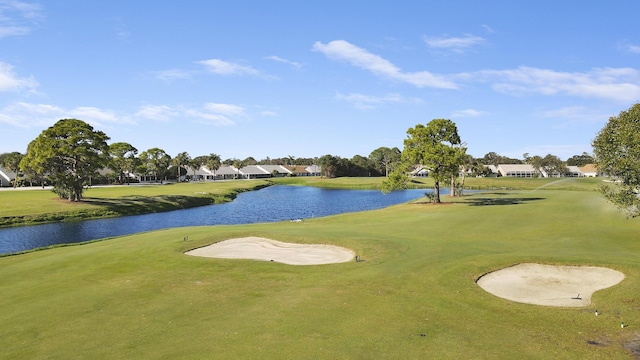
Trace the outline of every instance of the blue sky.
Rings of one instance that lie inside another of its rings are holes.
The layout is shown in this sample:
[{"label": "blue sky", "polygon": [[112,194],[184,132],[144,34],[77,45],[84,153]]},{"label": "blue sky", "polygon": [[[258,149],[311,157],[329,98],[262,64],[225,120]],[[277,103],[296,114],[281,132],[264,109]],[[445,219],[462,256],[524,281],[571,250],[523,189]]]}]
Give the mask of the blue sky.
[{"label": "blue sky", "polygon": [[381,146],[402,148],[407,129],[439,117],[453,120],[471,155],[480,157],[489,152],[519,158],[525,153],[544,156],[549,153],[565,158],[591,150],[590,142],[609,119],[640,100],[640,2],[636,0],[602,1],[331,1],[188,1],[60,0],[56,1],[0,0],[0,152],[26,151],[27,144],[62,117],[83,119],[112,138],[110,142],[129,142],[141,151],[158,146],[172,156],[185,150],[192,156],[216,153],[223,158],[316,157],[328,154],[349,158],[355,155],[366,155]]}]

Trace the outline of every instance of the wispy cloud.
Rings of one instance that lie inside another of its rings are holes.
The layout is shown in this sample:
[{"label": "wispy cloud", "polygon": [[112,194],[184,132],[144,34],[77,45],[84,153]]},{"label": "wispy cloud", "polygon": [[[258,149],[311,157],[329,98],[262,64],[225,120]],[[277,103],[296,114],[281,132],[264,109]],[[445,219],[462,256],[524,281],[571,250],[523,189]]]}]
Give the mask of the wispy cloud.
[{"label": "wispy cloud", "polygon": [[261,73],[259,71],[249,66],[244,65],[232,62],[225,61],[218,59],[209,59],[195,62],[198,64],[204,65],[207,71],[217,74],[224,75],[258,75]]},{"label": "wispy cloud", "polygon": [[124,42],[129,42],[131,34],[124,22],[125,21],[121,18],[115,18],[114,21],[115,22],[114,26],[114,30],[117,37]]},{"label": "wispy cloud", "polygon": [[35,90],[36,87],[38,87],[38,83],[32,78],[26,78],[18,76],[13,70],[12,66],[6,63],[0,62],[0,91],[6,91]]},{"label": "wispy cloud", "polygon": [[192,77],[192,72],[186,70],[176,69],[170,69],[168,70],[154,71],[150,73],[152,77],[165,82],[170,82],[175,80],[188,79]]},{"label": "wispy cloud", "polygon": [[484,78],[492,83],[493,88],[497,91],[510,94],[523,94],[534,93],[546,95],[565,95],[592,98],[601,98],[626,102],[640,100],[640,71],[630,68],[597,68],[587,72],[560,72],[552,70],[535,68],[522,66],[516,69],[504,70],[487,70],[472,75],[479,79]]},{"label": "wispy cloud", "polygon": [[42,11],[40,5],[16,0],[0,0],[0,38],[12,36],[22,36],[28,34],[43,18]]},{"label": "wispy cloud", "polygon": [[427,87],[450,89],[454,89],[457,87],[455,83],[443,76],[435,75],[427,71],[415,72],[404,72],[399,68],[389,61],[368,51],[343,40],[335,40],[325,44],[317,41],[313,46],[313,50],[317,51],[334,60],[346,61],[352,65],[371,72],[378,76],[385,77],[393,80],[407,83],[420,88]]},{"label": "wispy cloud", "polygon": [[607,119],[610,115],[596,112],[592,109],[582,106],[569,106],[562,108],[544,111],[542,112],[541,116],[545,118],[559,119],[565,121],[560,125],[564,127],[571,125],[600,122],[604,119]]},{"label": "wispy cloud", "polygon": [[317,41],[313,46],[313,50],[320,52],[329,58],[346,62],[354,66],[368,71],[378,76],[407,83],[420,88],[425,87],[448,89],[458,89],[458,83],[488,83],[495,91],[511,95],[520,95],[539,94],[553,96],[569,96],[587,98],[597,98],[619,102],[632,102],[640,100],[640,71],[633,68],[595,68],[589,71],[581,72],[566,72],[523,66],[514,69],[498,70],[486,70],[444,75],[432,73],[428,71],[410,72],[404,72],[399,68],[389,61],[366,50],[342,40],[336,40],[325,44]]},{"label": "wispy cloud", "polygon": [[640,54],[640,45],[636,45],[630,44],[626,46],[626,48],[629,52],[633,53]]},{"label": "wispy cloud", "polygon": [[138,118],[142,118],[150,120],[163,122],[167,122],[176,117],[180,116],[180,111],[174,109],[169,106],[165,105],[144,105],[133,115]]},{"label": "wispy cloud", "polygon": [[436,37],[424,36],[424,40],[428,47],[435,49],[452,51],[458,53],[462,53],[472,47],[479,44],[483,43],[485,39],[481,37],[470,35],[466,35],[462,37]]},{"label": "wispy cloud", "polygon": [[374,96],[356,93],[343,94],[339,93],[336,95],[336,99],[350,103],[357,108],[363,110],[370,110],[382,105],[392,103],[397,103],[418,102],[421,100],[415,99],[407,99],[398,94],[388,94],[384,96]]},{"label": "wispy cloud", "polygon": [[271,56],[266,57],[266,59],[275,61],[290,65],[291,66],[298,70],[301,70],[302,68],[302,64],[282,58],[278,56],[273,55]]},{"label": "wispy cloud", "polygon": [[488,112],[474,109],[466,109],[462,110],[459,110],[452,112],[451,117],[454,118],[475,117],[480,117],[488,115]]},{"label": "wispy cloud", "polygon": [[144,105],[135,113],[135,117],[149,120],[166,122],[185,118],[198,123],[220,126],[230,126],[234,125],[238,122],[249,118],[245,108],[241,106],[233,104],[215,103],[210,102],[197,107],[174,106],[162,105]]},{"label": "wispy cloud", "polygon": [[75,118],[83,120],[95,126],[106,126],[110,123],[117,124],[130,123],[128,117],[117,114],[114,111],[101,109],[94,107],[78,107],[67,109],[55,105],[45,104],[38,104],[22,102],[16,102],[4,108],[0,109],[0,122],[14,126],[26,128],[33,127],[44,127],[49,126],[61,119],[66,118]]}]

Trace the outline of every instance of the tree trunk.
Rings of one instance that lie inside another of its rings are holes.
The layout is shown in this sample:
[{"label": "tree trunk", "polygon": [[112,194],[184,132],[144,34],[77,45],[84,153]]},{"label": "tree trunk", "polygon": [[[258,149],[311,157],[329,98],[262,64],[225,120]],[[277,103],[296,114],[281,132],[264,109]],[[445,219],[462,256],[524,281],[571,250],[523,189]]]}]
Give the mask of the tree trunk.
[{"label": "tree trunk", "polygon": [[440,188],[439,183],[440,182],[436,181],[434,183],[434,203],[441,203],[440,198]]},{"label": "tree trunk", "polygon": [[451,175],[450,188],[450,196],[454,197],[455,195],[455,175],[453,174]]}]

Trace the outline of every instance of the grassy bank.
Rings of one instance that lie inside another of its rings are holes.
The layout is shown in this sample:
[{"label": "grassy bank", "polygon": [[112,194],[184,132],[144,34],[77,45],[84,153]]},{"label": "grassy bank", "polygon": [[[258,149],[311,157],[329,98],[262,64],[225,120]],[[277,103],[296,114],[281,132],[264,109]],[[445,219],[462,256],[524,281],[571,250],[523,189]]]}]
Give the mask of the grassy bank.
[{"label": "grassy bank", "polygon": [[82,202],[70,202],[59,198],[50,190],[6,191],[0,192],[3,205],[0,209],[0,227],[59,221],[119,216],[166,211],[188,208],[231,201],[240,192],[255,190],[270,185],[265,181],[258,181],[204,182],[186,183],[159,185],[138,185],[107,187],[94,187],[86,190]]},{"label": "grassy bank", "polygon": [[[636,292],[640,285],[639,234],[640,222],[627,219],[586,184],[555,184],[536,190],[491,191],[467,196],[446,205],[408,203],[380,210],[312,219],[297,223],[286,222],[248,225],[181,228],[134,235],[99,242],[0,258],[0,358],[13,359],[129,358],[304,359],[514,359],[628,359],[633,350],[640,350],[640,300]],[[624,272],[627,278],[620,285],[596,292],[589,308],[556,308],[515,303],[487,294],[474,281],[486,272],[521,262],[604,266]],[[270,262],[193,258],[182,253],[189,249],[238,236],[260,236],[288,242],[335,244],[353,249],[365,261],[323,266],[293,266]],[[563,185],[571,190],[548,190]],[[592,315],[596,307],[602,315]]]},{"label": "grassy bank", "polygon": [[[21,191],[7,190],[0,192],[0,197],[4,206],[0,208],[0,227],[24,225],[39,223],[119,216],[176,210],[231,201],[239,192],[255,190],[273,184],[312,186],[326,188],[359,189],[380,189],[383,178],[378,177],[356,178],[342,178],[328,179],[316,177],[289,177],[262,180],[240,181],[200,182],[159,185],[138,185],[107,187],[94,187],[86,190],[82,201],[76,203],[60,199],[50,190],[37,190]],[[594,188],[599,179],[528,179],[506,178],[467,178],[465,188],[475,190],[509,189],[514,190],[534,189],[538,188],[584,190]],[[433,180],[418,178],[411,181],[408,188],[433,188]]]}]

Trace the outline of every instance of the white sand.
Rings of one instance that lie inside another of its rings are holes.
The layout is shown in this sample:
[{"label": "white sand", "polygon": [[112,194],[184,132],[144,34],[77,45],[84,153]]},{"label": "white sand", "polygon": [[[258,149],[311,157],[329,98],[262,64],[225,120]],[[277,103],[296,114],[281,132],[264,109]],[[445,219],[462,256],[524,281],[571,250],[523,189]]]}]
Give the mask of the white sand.
[{"label": "white sand", "polygon": [[256,237],[248,237],[225,240],[205,247],[199,248],[186,252],[187,255],[218,258],[233,259],[251,259],[256,260],[273,261],[293,265],[315,265],[347,262],[354,259],[355,253],[348,249],[331,245],[285,243],[269,239]]},{"label": "white sand", "polygon": [[591,296],[595,291],[616,285],[624,279],[624,273],[607,268],[586,266],[558,266],[524,263],[489,273],[478,279],[477,284],[485,290],[499,297],[516,302],[550,306],[573,307],[588,306],[591,302]]}]

